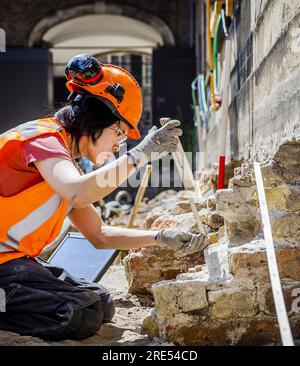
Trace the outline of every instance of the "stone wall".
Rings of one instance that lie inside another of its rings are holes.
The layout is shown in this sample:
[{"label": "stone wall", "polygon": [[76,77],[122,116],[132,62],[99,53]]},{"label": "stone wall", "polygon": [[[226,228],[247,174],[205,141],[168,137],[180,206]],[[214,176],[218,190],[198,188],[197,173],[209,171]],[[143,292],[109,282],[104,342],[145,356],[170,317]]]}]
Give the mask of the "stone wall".
[{"label": "stone wall", "polygon": [[[284,139],[299,136],[300,132],[300,122],[299,118],[300,82],[299,76],[300,66],[299,28],[300,12],[300,3],[296,0],[240,0],[236,9],[231,32],[233,41],[232,54],[231,89],[229,116],[229,126],[227,138],[227,163],[232,159],[240,160],[256,159],[261,162],[274,155],[275,151]],[[219,134],[222,108],[216,113],[210,110],[208,125],[208,134],[203,136],[202,146],[206,146],[206,165],[218,162],[220,134]],[[221,60],[224,60],[224,48],[221,54]]]},{"label": "stone wall", "polygon": [[[205,250],[205,265],[190,268],[187,273],[180,274],[173,280],[158,282],[151,287],[155,302],[155,311],[152,316],[158,325],[161,337],[180,345],[256,345],[281,343],[269,275],[265,245],[260,220],[260,214],[252,164],[246,164],[235,170],[235,176],[230,180],[228,189],[216,191],[216,213],[224,217],[225,229],[217,244],[211,245]],[[288,140],[279,147],[274,156],[263,165],[262,169],[280,276],[287,310],[294,339],[300,338],[300,209],[299,203],[300,183],[300,141]]]}]

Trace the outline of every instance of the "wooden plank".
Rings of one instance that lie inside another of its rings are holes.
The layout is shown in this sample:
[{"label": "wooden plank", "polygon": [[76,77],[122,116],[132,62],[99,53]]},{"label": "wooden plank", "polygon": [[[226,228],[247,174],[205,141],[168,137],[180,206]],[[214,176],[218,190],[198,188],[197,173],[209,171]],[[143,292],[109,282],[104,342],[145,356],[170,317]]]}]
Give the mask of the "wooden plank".
[{"label": "wooden plank", "polygon": [[148,164],[142,178],[136,197],[134,203],[134,205],[131,211],[130,216],[129,222],[127,226],[128,228],[132,228],[134,226],[134,222],[136,217],[145,192],[146,188],[148,185],[149,178],[153,168],[151,164]]},{"label": "wooden plank", "polygon": [[[144,196],[145,191],[148,185],[149,178],[152,172],[153,168],[151,164],[148,164],[144,173],[135,199],[134,204],[131,210],[130,215],[129,221],[127,225],[127,228],[133,228],[135,219],[138,213],[139,208],[141,203]],[[114,263],[114,264],[118,264],[122,263],[122,259],[128,255],[129,251],[127,250],[120,250],[120,252]],[[131,250],[133,251],[137,251],[140,249],[138,248],[134,249]]]}]

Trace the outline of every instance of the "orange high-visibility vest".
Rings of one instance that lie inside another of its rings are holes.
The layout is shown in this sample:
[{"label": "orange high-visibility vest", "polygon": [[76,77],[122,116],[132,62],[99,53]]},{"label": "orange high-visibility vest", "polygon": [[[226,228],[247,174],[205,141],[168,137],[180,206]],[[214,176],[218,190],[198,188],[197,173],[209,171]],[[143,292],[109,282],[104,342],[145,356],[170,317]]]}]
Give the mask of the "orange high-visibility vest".
[{"label": "orange high-visibility vest", "polygon": [[[51,243],[59,234],[66,216],[72,207],[56,193],[52,189],[47,182],[43,181],[13,196],[7,197],[0,196],[0,264],[22,256],[34,257],[38,256],[44,247]],[[50,133],[61,137],[68,149],[67,137],[65,129],[57,122],[55,118],[46,118],[24,123],[0,135],[0,154],[9,160],[16,143],[20,143],[37,136]]]}]

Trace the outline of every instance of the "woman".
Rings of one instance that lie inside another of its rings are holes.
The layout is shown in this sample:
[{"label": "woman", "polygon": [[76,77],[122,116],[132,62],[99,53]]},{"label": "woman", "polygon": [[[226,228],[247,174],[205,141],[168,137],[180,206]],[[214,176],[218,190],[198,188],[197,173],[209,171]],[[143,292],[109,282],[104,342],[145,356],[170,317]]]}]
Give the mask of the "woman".
[{"label": "woman", "polygon": [[0,329],[13,331],[25,335],[32,335],[51,340],[80,339],[94,334],[102,323],[110,321],[115,313],[111,296],[103,286],[74,278],[62,269],[53,267],[38,258],[39,253],[58,236],[64,220],[67,215],[75,227],[98,249],[128,249],[156,245],[166,245],[185,254],[201,250],[208,244],[208,239],[202,236],[170,229],[151,231],[111,227],[104,224],[92,204],[110,193],[138,169],[161,154],[175,151],[181,131],[179,121],[171,121],[161,128],[152,128],[142,142],[115,161],[85,175],[80,175],[74,164],[74,159],[85,156],[95,164],[100,164],[114,152],[119,150],[119,145],[128,138],[140,139],[137,127],[142,112],[142,98],[140,89],[135,79],[126,71],[116,66],[100,64],[98,60],[88,55],[78,55],[71,59],[66,68],[67,86],[70,91],[69,104],[58,111],[54,117],[27,122],[0,135],[0,201],[1,205],[0,258],[0,289],[5,290],[6,312],[0,312]]}]

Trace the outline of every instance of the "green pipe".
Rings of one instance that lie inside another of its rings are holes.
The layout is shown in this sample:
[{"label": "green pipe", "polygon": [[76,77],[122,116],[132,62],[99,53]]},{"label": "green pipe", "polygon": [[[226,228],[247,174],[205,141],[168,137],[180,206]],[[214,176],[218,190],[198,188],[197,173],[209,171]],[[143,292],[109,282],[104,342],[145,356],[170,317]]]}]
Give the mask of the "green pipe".
[{"label": "green pipe", "polygon": [[220,26],[222,22],[222,18],[221,14],[220,14],[217,22],[215,34],[213,42],[213,59],[215,76],[215,80],[216,90],[218,87],[218,46],[220,31]]}]

